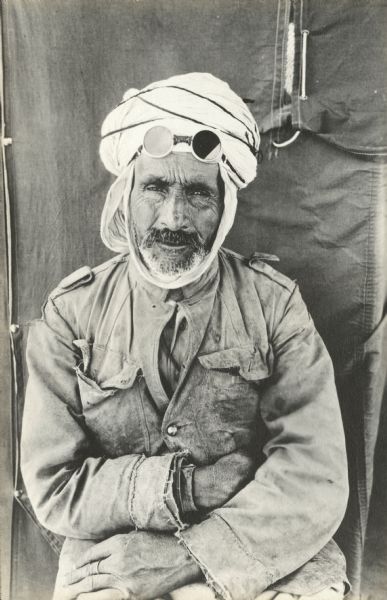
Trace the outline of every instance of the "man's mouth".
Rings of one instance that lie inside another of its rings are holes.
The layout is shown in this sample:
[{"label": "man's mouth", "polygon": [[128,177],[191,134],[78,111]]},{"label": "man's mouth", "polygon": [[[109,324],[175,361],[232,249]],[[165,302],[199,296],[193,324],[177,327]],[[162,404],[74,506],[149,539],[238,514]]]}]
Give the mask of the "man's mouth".
[{"label": "man's mouth", "polygon": [[150,247],[155,244],[170,251],[171,250],[182,250],[188,247],[196,250],[201,248],[202,245],[196,233],[190,233],[181,230],[173,231],[166,229],[159,230],[157,229],[153,229],[148,232],[145,242],[145,247]]},{"label": "man's mouth", "polygon": [[166,241],[164,242],[156,242],[159,246],[164,247],[168,249],[181,249],[185,248],[190,245],[186,243],[180,243],[176,241]]}]

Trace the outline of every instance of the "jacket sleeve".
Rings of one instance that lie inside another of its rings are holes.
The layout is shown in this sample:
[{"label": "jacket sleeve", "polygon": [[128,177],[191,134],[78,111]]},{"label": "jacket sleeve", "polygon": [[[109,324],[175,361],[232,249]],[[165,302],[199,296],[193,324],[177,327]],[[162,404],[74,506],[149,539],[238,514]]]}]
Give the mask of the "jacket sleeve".
[{"label": "jacket sleeve", "polygon": [[173,531],[182,526],[178,509],[173,494],[173,473],[181,461],[179,453],[151,457],[135,454],[110,458],[98,456],[90,434],[82,423],[79,394],[75,366],[79,359],[72,341],[76,336],[59,312],[54,300],[49,300],[44,309],[42,319],[31,322],[27,346],[27,361],[29,376],[26,395],[21,440],[21,470],[28,494],[39,521],[47,528],[58,534],[75,538],[101,538],[131,527],[169,531]]},{"label": "jacket sleeve", "polygon": [[267,459],[258,469],[253,480],[222,507],[212,512],[207,519],[177,534],[205,573],[209,583],[224,600],[252,600],[273,583],[291,573],[315,556],[327,543],[338,527],[344,515],[348,493],[346,452],[341,416],[335,386],[332,364],[326,349],[316,330],[296,287],[290,296],[286,307],[277,318],[271,338],[274,356],[273,373],[261,389],[260,411],[270,436],[264,450]]}]

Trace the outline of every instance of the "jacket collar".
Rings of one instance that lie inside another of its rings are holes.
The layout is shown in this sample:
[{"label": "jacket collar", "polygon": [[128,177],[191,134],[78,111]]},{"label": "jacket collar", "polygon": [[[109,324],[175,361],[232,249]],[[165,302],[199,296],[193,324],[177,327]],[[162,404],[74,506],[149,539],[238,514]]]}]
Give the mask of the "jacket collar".
[{"label": "jacket collar", "polygon": [[192,305],[202,300],[206,296],[216,290],[219,277],[219,264],[217,255],[204,274],[196,280],[183,287],[171,290],[162,288],[155,285],[143,278],[132,261],[129,260],[129,279],[131,288],[138,287],[143,291],[150,301],[157,303],[166,303],[170,301],[177,302],[181,302],[185,304]]}]

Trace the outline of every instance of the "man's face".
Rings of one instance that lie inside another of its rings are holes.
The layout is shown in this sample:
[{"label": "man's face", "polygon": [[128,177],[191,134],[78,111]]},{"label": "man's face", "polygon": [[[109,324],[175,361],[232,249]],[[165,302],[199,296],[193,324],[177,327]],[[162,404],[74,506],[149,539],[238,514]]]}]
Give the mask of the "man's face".
[{"label": "man's face", "polygon": [[223,208],[223,191],[218,164],[200,162],[190,153],[173,153],[163,158],[152,158],[142,154],[136,161],[134,185],[130,196],[130,225],[132,240],[137,246],[146,265],[152,272],[166,276],[174,276],[185,272],[200,264],[211,248],[220,220]]}]

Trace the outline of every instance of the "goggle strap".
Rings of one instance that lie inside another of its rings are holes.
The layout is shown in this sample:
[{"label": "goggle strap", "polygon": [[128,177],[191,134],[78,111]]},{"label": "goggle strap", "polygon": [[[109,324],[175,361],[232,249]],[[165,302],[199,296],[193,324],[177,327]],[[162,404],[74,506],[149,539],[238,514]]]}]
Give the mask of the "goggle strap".
[{"label": "goggle strap", "polygon": [[[135,98],[138,98],[142,95],[156,90],[165,89],[163,88],[177,89],[181,90],[203,99],[211,103],[219,108],[224,112],[242,124],[247,130],[251,135],[254,139],[254,133],[242,120],[237,117],[230,111],[220,104],[214,100],[198,93],[183,87],[174,85],[166,85],[168,86],[156,87],[140,91],[132,96],[121,101],[117,106],[119,106]],[[252,144],[248,143],[251,151],[255,156],[258,151],[254,143]],[[254,124],[255,133],[257,133],[257,128]]]},{"label": "goggle strap", "polygon": [[[211,129],[211,125],[209,125],[203,122],[198,120],[179,113],[177,113],[166,108],[158,105],[143,98],[139,97],[139,99],[146,104],[170,114],[206,127],[207,128]],[[223,133],[232,137],[247,146],[255,157],[255,149],[252,149],[251,145],[243,139],[236,135],[226,130],[218,129]]]},{"label": "goggle strap", "polygon": [[150,119],[140,122],[135,123],[115,130],[113,130],[101,136],[101,139],[104,139],[108,137],[117,133],[121,133],[123,131],[131,129],[148,123],[154,123],[152,122],[163,120],[162,116],[157,118],[151,119]]},{"label": "goggle strap", "polygon": [[246,184],[246,182],[237,171],[229,161],[223,153],[222,158],[222,160],[232,171],[239,179],[243,184]]}]

